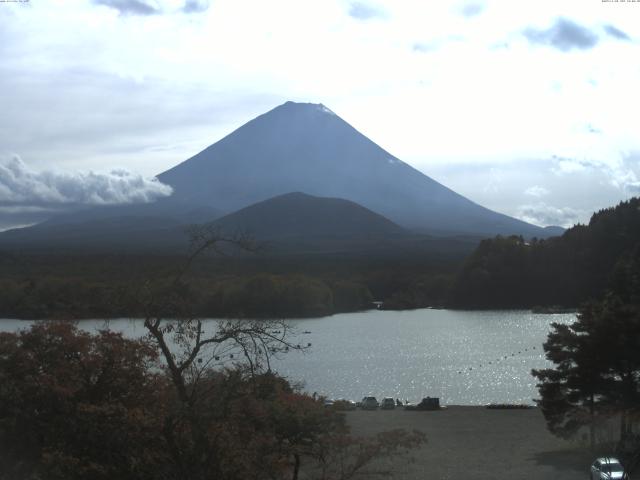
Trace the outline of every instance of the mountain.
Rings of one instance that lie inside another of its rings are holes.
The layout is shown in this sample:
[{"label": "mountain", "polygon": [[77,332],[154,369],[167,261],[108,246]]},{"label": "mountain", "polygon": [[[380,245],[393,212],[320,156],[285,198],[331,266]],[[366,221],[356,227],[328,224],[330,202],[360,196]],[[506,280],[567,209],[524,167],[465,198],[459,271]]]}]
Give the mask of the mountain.
[{"label": "mountain", "polygon": [[221,212],[211,207],[186,205],[179,202],[163,203],[156,203],[96,207],[77,210],[66,214],[60,214],[33,226],[0,232],[0,248],[14,250],[47,251],[53,249],[57,250],[82,252],[98,250],[103,251],[113,250],[135,252],[146,250],[169,250],[184,249],[187,237],[186,230],[190,225],[210,222],[221,216]]},{"label": "mountain", "polygon": [[[184,244],[184,226],[195,223],[209,223],[217,219],[227,229],[252,229],[257,236],[278,240],[280,249],[313,251],[370,249],[382,236],[407,238],[407,230],[415,234],[426,235],[418,250],[448,248],[433,237],[458,236],[467,250],[469,239],[498,234],[545,238],[559,233],[558,228],[544,229],[489,210],[452,191],[388,153],[321,104],[288,102],[254,119],[193,157],[158,176],[161,181],[173,187],[174,194],[150,204],[95,207],[58,216],[33,227],[0,233],[0,247],[39,249],[55,248],[89,250],[114,248],[120,250],[173,249]],[[385,251],[402,248],[394,238]]]},{"label": "mountain", "polygon": [[316,197],[298,192],[278,196],[252,205],[217,220],[213,224],[225,231],[244,231],[259,239],[267,240],[310,237],[315,238],[370,238],[405,235],[406,231],[386,218],[355,203],[344,199]]},{"label": "mountain", "polygon": [[474,235],[517,234],[542,237],[550,235],[543,229],[485,208],[456,193],[398,159],[380,147],[321,104],[288,102],[252,120],[198,154],[158,176],[161,181],[174,187],[174,194],[163,202],[212,206],[223,211],[232,212],[257,202],[290,192],[303,192],[314,196],[340,198],[355,202],[384,216],[403,227],[433,234],[470,234]]},{"label": "mountain", "polygon": [[[213,226],[225,232],[232,233],[236,232],[247,233],[261,245],[264,252],[268,254],[351,254],[366,255],[373,254],[389,256],[407,255],[407,247],[416,252],[414,235],[382,216],[353,202],[344,199],[317,197],[298,192],[294,192],[274,197],[247,207],[214,221]],[[424,238],[420,237],[420,241],[424,244]],[[453,251],[450,247],[447,252]],[[425,251],[421,245],[420,250]]]},{"label": "mountain", "polygon": [[48,253],[54,251],[72,252],[81,253],[98,251],[127,252],[149,252],[182,249],[186,246],[186,224],[169,217],[141,216],[135,215],[102,217],[95,219],[74,217],[70,214],[30,227],[0,232],[0,248],[4,250]]},{"label": "mountain", "polygon": [[542,236],[544,237],[552,237],[559,236],[563,235],[566,230],[564,227],[558,226],[548,226],[543,228],[547,235]]},{"label": "mountain", "polygon": [[188,211],[169,204],[162,212],[156,204],[124,207],[107,207],[82,211],[58,217],[29,228],[11,230],[0,234],[0,247],[28,250],[45,250],[106,251],[111,250],[136,252],[165,250],[182,251],[187,247],[187,227],[195,223],[209,224],[227,234],[247,233],[261,245],[268,241],[271,252],[337,252],[378,249],[393,250],[397,240],[405,241],[409,233],[386,218],[351,201],[333,198],[322,198],[296,192],[275,197],[244,208],[214,221],[208,221],[219,216],[215,210],[204,208]]}]

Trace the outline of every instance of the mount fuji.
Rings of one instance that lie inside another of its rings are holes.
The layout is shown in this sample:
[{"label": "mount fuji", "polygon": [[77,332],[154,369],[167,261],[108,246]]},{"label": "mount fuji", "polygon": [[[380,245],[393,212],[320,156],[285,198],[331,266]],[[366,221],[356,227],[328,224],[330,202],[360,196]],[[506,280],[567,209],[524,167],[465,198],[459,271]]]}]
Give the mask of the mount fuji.
[{"label": "mount fuji", "polygon": [[252,120],[201,152],[158,176],[159,180],[174,187],[174,195],[160,202],[207,206],[229,213],[270,198],[292,192],[302,192],[313,196],[339,198],[355,202],[410,230],[437,235],[455,235],[464,234],[488,236],[517,234],[542,237],[550,236],[544,229],[485,208],[460,195],[395,157],[362,134],[322,104],[287,102]]}]

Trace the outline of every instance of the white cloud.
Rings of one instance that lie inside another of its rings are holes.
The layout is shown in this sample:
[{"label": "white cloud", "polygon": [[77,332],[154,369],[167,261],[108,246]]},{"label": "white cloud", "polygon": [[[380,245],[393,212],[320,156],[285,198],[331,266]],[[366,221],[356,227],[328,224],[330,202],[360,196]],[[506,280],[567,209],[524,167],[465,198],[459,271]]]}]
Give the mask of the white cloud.
[{"label": "white cloud", "polygon": [[570,207],[556,207],[542,202],[518,206],[518,216],[522,220],[540,226],[555,226],[570,227],[577,223],[580,219],[581,213]]},{"label": "white cloud", "polygon": [[548,189],[545,188],[538,185],[534,185],[526,189],[524,192],[525,195],[536,197],[540,197],[548,195],[550,193]]},{"label": "white cloud", "polygon": [[[110,205],[136,203],[147,203],[172,194],[172,188],[154,179],[149,179],[122,169],[112,171],[108,173],[73,173],[50,170],[34,171],[27,167],[18,156],[0,160],[0,207],[21,206],[54,206],[63,204],[82,205]],[[22,208],[21,212],[30,211]]]},{"label": "white cloud", "polygon": [[554,157],[555,165],[551,168],[554,174],[561,177],[572,176],[578,173],[598,176],[615,188],[624,193],[630,195],[640,193],[640,181],[639,177],[640,169],[640,155],[627,154],[625,155],[620,154],[611,157],[604,161],[596,158],[592,159],[575,159]]},{"label": "white cloud", "polygon": [[558,158],[556,165],[552,171],[557,175],[571,174],[578,172],[583,172],[592,166],[590,163],[574,159],[562,158]]}]

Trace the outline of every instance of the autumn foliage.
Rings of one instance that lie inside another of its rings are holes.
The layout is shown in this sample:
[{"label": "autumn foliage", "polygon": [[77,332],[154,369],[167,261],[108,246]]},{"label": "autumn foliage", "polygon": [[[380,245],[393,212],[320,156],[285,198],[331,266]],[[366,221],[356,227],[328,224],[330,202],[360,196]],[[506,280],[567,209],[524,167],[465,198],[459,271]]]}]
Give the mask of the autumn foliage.
[{"label": "autumn foliage", "polygon": [[187,376],[188,401],[180,397],[153,344],[145,340],[131,340],[106,330],[90,335],[72,324],[46,322],[17,333],[0,333],[0,480],[7,480],[121,480],[159,479],[163,480],[296,478],[304,469],[306,478],[348,478],[377,458],[394,455],[425,441],[420,434],[390,433],[391,437],[359,439],[350,436],[342,415],[307,395],[295,391],[287,381],[268,371],[260,373],[238,365],[231,369],[200,369],[197,380]]}]

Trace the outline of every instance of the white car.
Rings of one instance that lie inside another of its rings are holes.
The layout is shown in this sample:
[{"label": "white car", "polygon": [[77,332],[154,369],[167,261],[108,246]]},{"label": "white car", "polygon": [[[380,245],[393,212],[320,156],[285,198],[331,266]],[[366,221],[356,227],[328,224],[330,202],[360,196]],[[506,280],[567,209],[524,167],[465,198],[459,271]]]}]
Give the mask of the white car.
[{"label": "white car", "polygon": [[591,476],[590,475],[591,480],[615,480],[624,478],[624,469],[620,462],[616,458],[610,457],[602,457],[595,460],[591,466],[590,472]]}]

